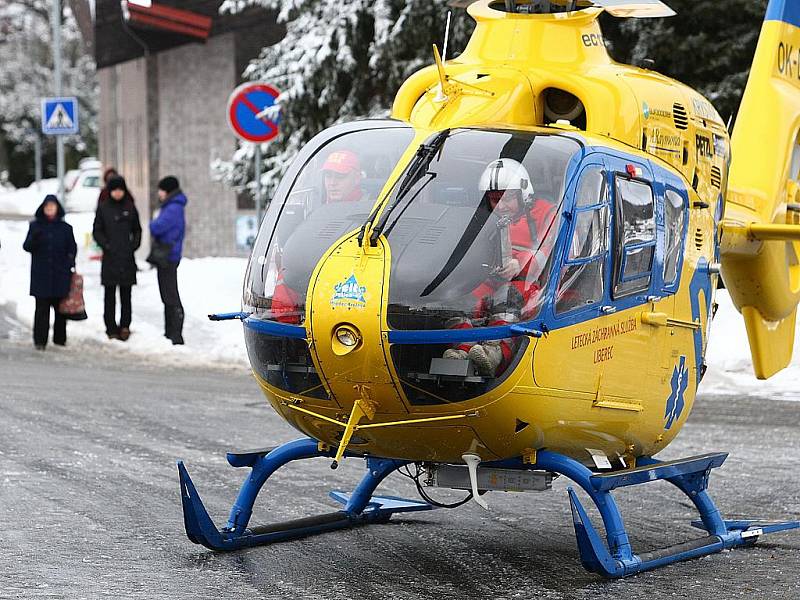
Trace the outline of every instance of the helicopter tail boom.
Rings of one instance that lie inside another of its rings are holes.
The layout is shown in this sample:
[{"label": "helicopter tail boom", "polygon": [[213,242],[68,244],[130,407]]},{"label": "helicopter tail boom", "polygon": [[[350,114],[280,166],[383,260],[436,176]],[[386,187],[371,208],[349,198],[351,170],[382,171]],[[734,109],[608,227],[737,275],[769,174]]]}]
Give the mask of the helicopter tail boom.
[{"label": "helicopter tail boom", "polygon": [[764,380],[789,365],[793,351],[797,305],[800,298],[800,136],[800,7],[787,0],[770,0],[732,140],[732,157],[726,206],[721,228],[721,273],[734,303],[744,316],[756,375]]}]

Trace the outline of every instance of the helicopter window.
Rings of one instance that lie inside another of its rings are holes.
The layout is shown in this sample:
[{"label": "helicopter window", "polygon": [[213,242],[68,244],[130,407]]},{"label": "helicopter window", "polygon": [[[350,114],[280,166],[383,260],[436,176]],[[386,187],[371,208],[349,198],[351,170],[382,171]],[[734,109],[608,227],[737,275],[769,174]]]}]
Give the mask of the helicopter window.
[{"label": "helicopter window", "polygon": [[789,179],[796,181],[800,181],[800,133],[799,132],[794,146],[791,160],[789,176]]},{"label": "helicopter window", "polygon": [[608,213],[607,206],[603,205],[590,211],[577,212],[575,230],[569,254],[570,261],[595,258],[604,254],[607,248],[607,217]]},{"label": "helicopter window", "polygon": [[[558,135],[494,130],[459,129],[431,138],[423,149],[424,164],[410,163],[411,183],[399,185],[388,205],[394,207],[384,229],[391,251],[388,322],[393,329],[418,330],[466,329],[502,326],[536,318],[543,303],[561,221],[561,201],[568,166],[581,147],[576,140]],[[528,340],[518,337],[472,343],[392,345],[391,357],[410,404],[435,404],[464,401],[484,394],[501,384],[522,358]]]},{"label": "helicopter window", "polygon": [[617,284],[615,288],[615,297],[620,297],[646,289],[649,285],[655,250],[656,230],[653,191],[647,183],[618,176],[616,180],[618,221],[617,226]]},{"label": "helicopter window", "polygon": [[579,185],[576,200],[576,207],[579,208],[597,205],[602,203],[605,190],[603,183],[604,175],[602,170],[597,169],[593,169],[584,174]]},{"label": "helicopter window", "polygon": [[413,129],[406,125],[390,121],[368,122],[340,126],[340,134],[335,136],[326,131],[307,144],[282,182],[264,218],[247,270],[243,306],[258,317],[294,324],[301,324],[305,317],[305,298],[312,272],[325,252],[344,235],[357,229],[367,220],[379,193],[414,135]]},{"label": "helicopter window", "polygon": [[315,368],[306,340],[271,336],[245,328],[245,341],[250,362],[256,374],[265,382],[280,389],[291,393],[328,401],[330,398]]},{"label": "helicopter window", "polygon": [[665,196],[665,251],[663,280],[665,285],[670,286],[676,282],[686,215],[684,197],[672,190],[667,190]]},{"label": "helicopter window", "polygon": [[466,320],[474,327],[534,319],[543,301],[561,218],[560,205],[568,163],[581,147],[575,139],[561,136],[508,131],[462,129],[450,131],[445,139],[432,138],[438,146],[422,174],[390,200],[396,207],[384,226],[392,257],[389,293],[388,321],[395,329],[448,329],[454,319]]},{"label": "helicopter window", "polygon": [[605,267],[608,245],[608,217],[609,213],[607,191],[602,170],[592,169],[584,174],[579,185],[576,201],[578,208],[574,218],[575,225],[570,244],[568,258],[562,269],[556,301],[556,312],[560,314],[597,302],[602,299],[604,293]]}]

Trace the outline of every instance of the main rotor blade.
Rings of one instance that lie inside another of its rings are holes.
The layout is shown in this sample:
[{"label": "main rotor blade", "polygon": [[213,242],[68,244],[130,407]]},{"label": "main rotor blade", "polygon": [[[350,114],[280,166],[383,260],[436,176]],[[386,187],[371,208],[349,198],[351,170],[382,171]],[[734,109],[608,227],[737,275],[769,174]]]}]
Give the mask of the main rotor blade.
[{"label": "main rotor blade", "polygon": [[594,0],[594,4],[599,7],[604,8],[606,12],[616,17],[650,18],[675,16],[676,12],[659,0],[640,0],[636,2],[628,0]]}]

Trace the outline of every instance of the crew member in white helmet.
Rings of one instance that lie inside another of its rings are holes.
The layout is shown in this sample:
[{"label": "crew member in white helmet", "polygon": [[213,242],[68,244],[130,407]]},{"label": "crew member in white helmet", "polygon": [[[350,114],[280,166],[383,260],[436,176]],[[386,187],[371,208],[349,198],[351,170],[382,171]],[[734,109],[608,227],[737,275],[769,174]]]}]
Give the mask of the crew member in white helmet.
[{"label": "crew member in white helmet", "polygon": [[[526,168],[515,159],[501,158],[489,163],[482,174],[479,185],[483,200],[498,217],[498,237],[501,249],[501,259],[490,278],[472,292],[476,300],[473,318],[456,318],[448,324],[455,329],[472,328],[476,319],[484,320],[487,327],[506,325],[520,321],[538,307],[545,276],[545,271],[556,233],[549,234],[556,216],[554,204],[544,199],[535,199],[533,184]],[[444,359],[471,359],[482,376],[492,377],[501,374],[513,357],[511,339],[461,344],[444,352]]]}]

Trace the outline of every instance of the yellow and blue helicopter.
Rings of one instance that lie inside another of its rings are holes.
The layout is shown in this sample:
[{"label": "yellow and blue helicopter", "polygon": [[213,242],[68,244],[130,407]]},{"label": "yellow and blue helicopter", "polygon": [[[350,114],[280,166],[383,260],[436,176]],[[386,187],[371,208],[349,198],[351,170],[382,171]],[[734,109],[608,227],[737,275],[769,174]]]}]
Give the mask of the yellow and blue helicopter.
[{"label": "yellow and blue helicopter", "polygon": [[[398,91],[390,119],[359,121],[326,129],[304,146],[283,178],[264,218],[247,270],[241,312],[211,316],[217,320],[241,318],[252,371],[272,407],[305,437],[276,448],[227,454],[231,466],[252,468],[223,529],[214,526],[183,463],[179,468],[186,531],[191,540],[216,550],[230,550],[388,519],[395,513],[440,507],[425,490],[430,486],[463,490],[485,508],[485,491],[545,491],[557,475],[569,478],[597,505],[606,539],[597,532],[573,489],[568,491],[582,564],[606,577],[620,577],[754,542],[763,534],[800,527],[800,522],[724,521],[707,491],[709,475],[728,455],[718,453],[665,462],[653,458],[673,440],[687,420],[706,368],[704,360],[720,275],[745,319],[756,375],[766,379],[791,361],[800,279],[800,5],[792,0],[771,0],[732,140],[716,109],[696,91],[650,70],[611,61],[597,19],[604,10],[618,17],[657,17],[675,14],[658,0],[478,0],[467,9],[478,24],[463,54],[447,62],[434,46],[435,64],[412,75]],[[331,492],[342,510],[276,525],[248,527],[256,497],[270,475],[291,461],[317,457],[366,459],[367,472],[353,493]],[[665,479],[685,493],[698,509],[703,537],[660,550],[634,554],[612,493],[614,489]],[[423,501],[372,495],[381,481],[398,469],[414,479]]]}]

